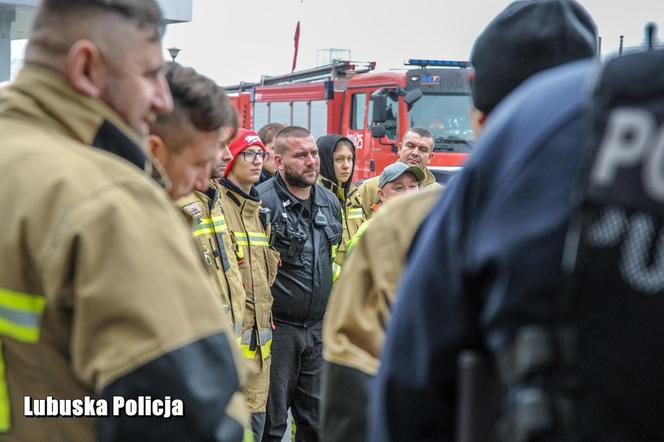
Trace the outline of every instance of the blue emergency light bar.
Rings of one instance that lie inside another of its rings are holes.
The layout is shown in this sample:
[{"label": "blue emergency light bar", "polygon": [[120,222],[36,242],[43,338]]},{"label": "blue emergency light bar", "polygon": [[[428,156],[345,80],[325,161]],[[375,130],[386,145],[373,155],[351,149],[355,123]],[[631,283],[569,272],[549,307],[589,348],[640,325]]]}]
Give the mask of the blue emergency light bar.
[{"label": "blue emergency light bar", "polygon": [[407,65],[417,66],[424,67],[428,66],[451,67],[456,67],[463,68],[470,67],[470,62],[466,61],[440,60],[414,59],[410,59],[404,64]]}]

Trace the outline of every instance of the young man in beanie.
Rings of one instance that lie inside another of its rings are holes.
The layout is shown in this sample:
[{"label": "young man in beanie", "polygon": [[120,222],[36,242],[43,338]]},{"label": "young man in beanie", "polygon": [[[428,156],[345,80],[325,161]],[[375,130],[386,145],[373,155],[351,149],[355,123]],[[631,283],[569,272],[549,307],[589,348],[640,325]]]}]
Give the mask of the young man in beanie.
[{"label": "young man in beanie", "polygon": [[229,145],[232,156],[220,181],[222,194],[221,199],[222,208],[235,245],[234,251],[241,273],[246,295],[246,307],[240,335],[240,345],[251,371],[245,390],[245,395],[252,417],[252,429],[255,441],[261,441],[265,422],[265,416],[270,374],[272,335],[272,297],[270,289],[276,276],[279,257],[278,252],[270,246],[270,210],[262,207],[255,185],[259,180],[266,153],[263,143],[255,132],[245,129],[240,129],[236,137]]},{"label": "young man in beanie", "polygon": [[[411,242],[433,205],[440,199],[441,190],[421,192],[401,199],[398,206],[390,205],[378,213],[359,241],[337,283],[328,307],[328,317],[345,318],[325,325],[325,363],[322,388],[322,425],[328,441],[366,441],[368,386],[380,367],[380,356],[396,290]],[[594,37],[595,28],[591,18],[578,3],[555,0],[537,0],[512,3],[492,21],[477,39],[471,57],[475,67],[475,78],[473,82],[473,99],[478,105],[476,135],[480,135],[481,126],[486,123],[488,113],[522,81],[541,70],[581,58],[592,57],[595,53]],[[525,48],[537,48],[539,62],[528,66],[523,59]],[[512,73],[517,82],[493,81],[493,72]],[[548,29],[548,41],[542,41],[537,31],[540,26]],[[523,33],[513,33],[511,26],[525,28]],[[351,279],[364,282],[364,286],[348,283]],[[496,34],[508,32],[510,38],[500,38]],[[558,27],[550,27],[549,20],[555,20]],[[491,46],[493,51],[485,52],[486,46]]]}]

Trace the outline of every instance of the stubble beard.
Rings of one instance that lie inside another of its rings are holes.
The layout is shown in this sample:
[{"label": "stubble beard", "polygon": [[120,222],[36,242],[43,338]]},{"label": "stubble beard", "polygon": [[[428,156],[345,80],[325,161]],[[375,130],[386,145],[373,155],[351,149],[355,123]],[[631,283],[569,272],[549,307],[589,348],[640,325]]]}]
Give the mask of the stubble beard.
[{"label": "stubble beard", "polygon": [[317,173],[312,182],[309,182],[303,178],[303,175],[298,175],[294,173],[286,166],[284,169],[284,180],[290,185],[294,187],[303,188],[308,188],[312,186],[316,181],[318,175]]}]

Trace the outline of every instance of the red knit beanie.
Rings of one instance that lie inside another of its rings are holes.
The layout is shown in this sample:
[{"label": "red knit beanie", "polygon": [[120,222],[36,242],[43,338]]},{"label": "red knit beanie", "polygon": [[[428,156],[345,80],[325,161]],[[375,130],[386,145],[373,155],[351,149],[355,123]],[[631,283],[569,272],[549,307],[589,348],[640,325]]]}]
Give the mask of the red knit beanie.
[{"label": "red knit beanie", "polygon": [[224,177],[226,177],[232,169],[236,159],[242,151],[252,146],[259,146],[265,152],[265,147],[257,133],[251,130],[240,128],[235,139],[230,142],[229,149],[232,155],[232,159],[228,163],[224,172]]}]

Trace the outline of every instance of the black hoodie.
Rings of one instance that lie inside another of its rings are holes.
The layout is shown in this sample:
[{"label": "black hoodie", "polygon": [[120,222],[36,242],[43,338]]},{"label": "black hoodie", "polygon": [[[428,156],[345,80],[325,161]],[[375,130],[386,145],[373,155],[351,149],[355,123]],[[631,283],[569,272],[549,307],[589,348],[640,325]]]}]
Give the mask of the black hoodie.
[{"label": "black hoodie", "polygon": [[[356,155],[355,146],[349,139],[336,134],[328,134],[318,138],[317,142],[317,146],[319,150],[320,162],[320,169],[321,183],[341,199],[345,200],[348,195],[353,179],[354,170]],[[350,177],[343,186],[338,183],[334,169],[333,155],[340,141],[346,141],[351,147],[353,155],[353,164]],[[342,186],[344,190],[342,198],[337,191]]]}]

